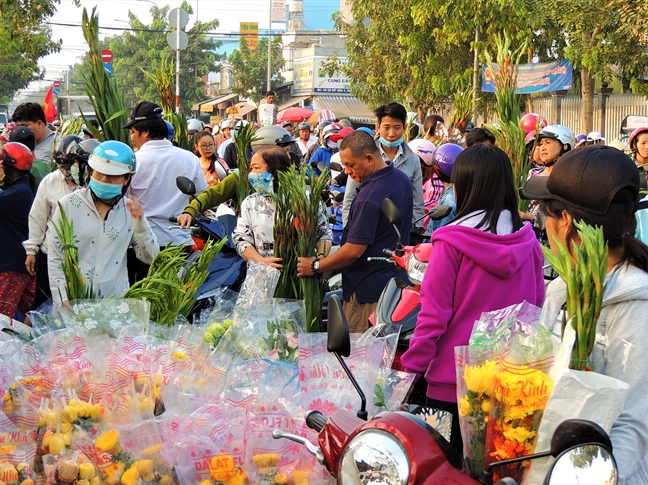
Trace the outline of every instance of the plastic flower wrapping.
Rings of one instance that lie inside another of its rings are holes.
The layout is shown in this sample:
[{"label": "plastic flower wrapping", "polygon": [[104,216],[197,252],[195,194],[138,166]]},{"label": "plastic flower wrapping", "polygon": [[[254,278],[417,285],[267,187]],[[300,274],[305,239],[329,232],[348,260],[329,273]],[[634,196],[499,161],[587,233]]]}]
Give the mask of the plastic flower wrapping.
[{"label": "plastic flower wrapping", "polygon": [[[457,374],[458,408],[466,461],[474,478],[479,478],[485,466],[497,461],[528,455],[534,452],[541,418],[554,386],[554,360],[561,341],[551,334],[556,317],[542,314],[541,309],[524,302],[501,310],[485,313],[475,323],[468,346],[454,348]],[[495,481],[509,476],[520,482],[529,462],[523,462],[494,468]]]},{"label": "plastic flower wrapping", "polygon": [[[218,296],[211,312],[205,311],[193,322],[161,327],[149,321],[148,303],[134,299],[73,302],[71,312],[46,306],[30,314],[35,326],[31,333],[5,334],[0,341],[0,393],[3,397],[0,412],[0,481],[7,485],[247,485],[302,485],[326,483],[332,478],[301,444],[271,438],[274,428],[318,441],[316,433],[305,426],[305,413],[315,408],[329,415],[335,409],[358,409],[359,401],[335,358],[318,353],[326,334],[304,334],[305,313],[302,301],[272,299],[275,287],[260,275],[250,281],[262,282],[236,295],[229,292]],[[375,411],[399,409],[412,377],[390,371],[399,329],[377,328],[354,338],[351,365]],[[326,376],[306,371],[309,367],[321,370],[326,367]]]}]

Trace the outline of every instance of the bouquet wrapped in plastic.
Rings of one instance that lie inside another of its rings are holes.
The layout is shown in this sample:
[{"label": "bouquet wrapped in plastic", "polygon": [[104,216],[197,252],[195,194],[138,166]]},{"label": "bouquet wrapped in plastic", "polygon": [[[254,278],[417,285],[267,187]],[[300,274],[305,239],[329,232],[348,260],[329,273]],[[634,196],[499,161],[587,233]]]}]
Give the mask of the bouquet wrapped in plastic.
[{"label": "bouquet wrapped in plastic", "polygon": [[[523,303],[492,312],[484,313],[475,324],[468,346],[455,348],[457,376],[458,408],[466,460],[473,476],[478,478],[485,466],[495,461],[524,456],[533,453],[540,419],[553,388],[552,370],[555,356],[559,346],[559,340],[552,336],[553,318],[540,314],[542,310],[524,301]],[[498,467],[496,471],[497,479],[508,476],[520,481],[527,463]]]},{"label": "bouquet wrapped in plastic", "polygon": [[[304,411],[317,410],[328,416],[339,409],[345,409],[351,411],[359,406],[359,399],[358,394],[334,355],[327,351],[327,335],[323,333],[304,333],[299,336],[299,359],[301,398]],[[357,334],[351,335],[351,354],[345,360],[361,388],[369,399],[374,395],[378,374],[385,351],[385,341],[374,336],[374,329],[369,329],[366,334]]]}]

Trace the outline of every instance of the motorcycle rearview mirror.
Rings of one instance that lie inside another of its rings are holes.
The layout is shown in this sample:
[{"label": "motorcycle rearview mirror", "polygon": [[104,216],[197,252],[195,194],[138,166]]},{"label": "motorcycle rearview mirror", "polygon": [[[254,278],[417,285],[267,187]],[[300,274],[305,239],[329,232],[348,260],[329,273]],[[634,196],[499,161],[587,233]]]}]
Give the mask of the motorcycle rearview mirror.
[{"label": "motorcycle rearview mirror", "polygon": [[427,214],[431,220],[439,220],[443,219],[449,215],[452,211],[452,207],[443,205],[437,205],[428,212]]},{"label": "motorcycle rearview mirror", "polygon": [[398,240],[396,248],[394,252],[395,256],[404,256],[404,250],[401,243],[401,235],[398,226],[400,226],[402,222],[400,212],[396,206],[389,198],[385,198],[382,203],[382,209],[386,216],[388,220],[392,225],[396,232],[398,237]]},{"label": "motorcycle rearview mirror", "polygon": [[573,447],[566,450],[554,461],[542,485],[557,485],[567,483],[586,483],[592,485],[615,485],[618,481],[618,470],[616,462],[609,449],[598,444],[587,444]]},{"label": "motorcycle rearview mirror", "polygon": [[361,408],[357,413],[357,417],[366,421],[368,418],[368,414],[366,410],[366,399],[365,395],[348,367],[342,357],[348,357],[350,354],[350,339],[348,325],[341,303],[337,295],[332,295],[329,300],[328,305],[327,350],[335,355],[347,376],[360,396],[361,400]]},{"label": "motorcycle rearview mirror", "polygon": [[186,195],[195,196],[196,192],[196,188],[194,182],[188,178],[183,176],[178,176],[176,179],[176,185],[179,190]]},{"label": "motorcycle rearview mirror", "polygon": [[612,444],[608,435],[599,425],[590,421],[579,419],[570,419],[559,424],[553,434],[549,451],[534,454],[491,463],[484,470],[479,481],[482,485],[493,485],[493,468],[504,465],[550,456],[557,457],[566,450],[584,444],[592,444],[601,445],[612,451]]},{"label": "motorcycle rearview mirror", "polygon": [[325,162],[321,161],[317,163],[316,168],[322,173],[329,170],[329,168]]},{"label": "motorcycle rearview mirror", "polygon": [[[217,159],[214,164],[214,168],[219,181],[222,181],[227,176],[227,172],[224,167],[222,163],[224,163],[224,159],[222,162],[221,160],[223,159]],[[194,187],[194,193],[195,193],[195,185]],[[194,194],[190,194],[190,195],[194,195]]]},{"label": "motorcycle rearview mirror", "polygon": [[330,170],[338,172],[342,172],[344,169],[340,163],[336,162],[330,162]]}]

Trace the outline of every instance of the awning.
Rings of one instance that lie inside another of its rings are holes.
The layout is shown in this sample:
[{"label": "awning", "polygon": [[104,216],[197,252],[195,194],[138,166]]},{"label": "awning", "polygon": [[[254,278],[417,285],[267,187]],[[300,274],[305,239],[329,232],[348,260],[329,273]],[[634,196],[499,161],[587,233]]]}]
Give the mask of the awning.
[{"label": "awning", "polygon": [[250,104],[246,101],[242,101],[244,102],[237,103],[235,106],[238,112],[234,114],[234,118],[240,119],[247,114],[253,111],[257,110],[257,106],[252,104]]},{"label": "awning", "polygon": [[370,123],[375,121],[375,116],[363,102],[352,96],[318,96],[313,98],[313,105],[316,110],[327,108],[333,111],[339,119],[347,119],[362,123]]},{"label": "awning", "polygon": [[228,94],[218,99],[218,103],[217,108],[222,110],[227,108],[226,102],[238,97],[238,95],[236,94]]},{"label": "awning", "polygon": [[[203,102],[192,105],[192,111],[201,111],[211,113],[215,105],[219,104],[238,96],[239,95],[233,94],[225,94],[208,100]],[[222,109],[219,105],[219,109]]]},{"label": "awning", "polygon": [[294,106],[298,104],[302,101],[310,97],[311,96],[303,96],[299,97],[294,97],[289,99],[289,100],[282,104],[278,106],[278,111],[281,111],[290,107]]}]

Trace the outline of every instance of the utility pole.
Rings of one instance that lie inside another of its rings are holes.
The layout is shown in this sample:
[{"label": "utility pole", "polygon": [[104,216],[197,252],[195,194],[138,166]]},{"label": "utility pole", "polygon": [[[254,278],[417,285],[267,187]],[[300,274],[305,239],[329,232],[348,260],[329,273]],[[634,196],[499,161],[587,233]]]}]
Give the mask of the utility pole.
[{"label": "utility pole", "polygon": [[71,110],[70,89],[70,72],[69,70],[65,72],[66,87],[67,105],[67,113],[69,117],[71,114]]},{"label": "utility pole", "polygon": [[176,102],[175,111],[178,115],[180,112],[180,49],[180,33],[179,33],[181,21],[180,22],[181,9],[177,7],[176,19],[176,23],[178,31],[176,38],[176,77],[175,88]]},{"label": "utility pole", "polygon": [[267,91],[271,91],[271,54],[272,32],[272,0],[269,0],[269,17],[268,38],[267,61],[267,76],[266,80],[267,84]]},{"label": "utility pole", "polygon": [[475,26],[475,40],[474,55],[473,78],[473,105],[472,122],[475,127],[477,125],[478,109],[477,104],[479,96],[480,73],[479,56],[479,50],[478,45],[480,38],[480,31],[479,26],[476,21]]}]

